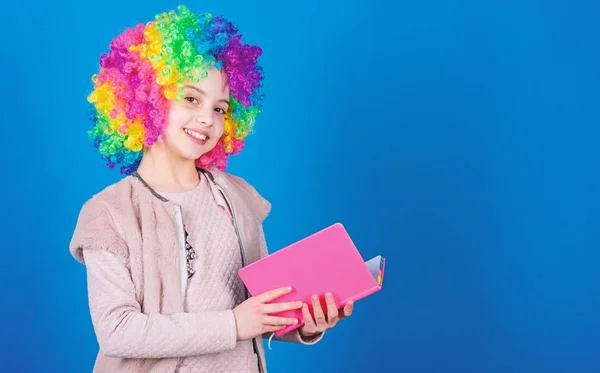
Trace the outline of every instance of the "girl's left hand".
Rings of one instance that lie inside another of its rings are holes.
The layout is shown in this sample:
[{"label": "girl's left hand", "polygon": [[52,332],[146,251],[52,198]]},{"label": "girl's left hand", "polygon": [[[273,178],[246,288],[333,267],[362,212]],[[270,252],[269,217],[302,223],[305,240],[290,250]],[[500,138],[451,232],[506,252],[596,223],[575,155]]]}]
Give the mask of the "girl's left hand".
[{"label": "girl's left hand", "polygon": [[307,303],[303,304],[302,310],[305,322],[305,324],[300,329],[301,336],[306,337],[310,337],[316,335],[334,327],[337,323],[340,320],[351,315],[353,310],[353,302],[349,301],[343,309],[338,310],[336,306],[335,302],[331,293],[326,293],[325,297],[327,308],[327,314],[323,311],[319,297],[316,295],[312,295],[312,302],[314,317],[311,315]]}]

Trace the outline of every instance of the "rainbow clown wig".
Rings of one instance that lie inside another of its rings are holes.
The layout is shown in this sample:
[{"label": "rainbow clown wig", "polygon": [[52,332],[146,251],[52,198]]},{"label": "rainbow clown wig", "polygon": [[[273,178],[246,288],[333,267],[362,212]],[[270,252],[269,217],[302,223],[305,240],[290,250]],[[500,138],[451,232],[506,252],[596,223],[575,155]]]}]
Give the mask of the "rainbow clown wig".
[{"label": "rainbow clown wig", "polygon": [[229,155],[238,153],[242,150],[245,138],[251,131],[262,106],[262,96],[260,92],[263,76],[262,68],[256,64],[262,52],[261,48],[243,44],[236,25],[222,17],[214,17],[208,13],[197,15],[181,4],[176,11],[157,15],[155,21],[129,28],[111,42],[109,52],[101,55],[99,73],[92,76],[94,88],[87,100],[91,103],[90,117],[94,124],[88,135],[109,167],[113,168],[118,165],[122,174],[128,175],[136,170],[142,157],[143,149],[152,146],[163,132],[170,102],[183,99],[183,83],[187,79],[195,83],[207,76],[209,68],[214,67],[227,73],[230,87],[230,106],[224,120],[224,133],[214,149],[200,157],[195,163],[200,167],[216,167],[221,170],[225,170]]}]

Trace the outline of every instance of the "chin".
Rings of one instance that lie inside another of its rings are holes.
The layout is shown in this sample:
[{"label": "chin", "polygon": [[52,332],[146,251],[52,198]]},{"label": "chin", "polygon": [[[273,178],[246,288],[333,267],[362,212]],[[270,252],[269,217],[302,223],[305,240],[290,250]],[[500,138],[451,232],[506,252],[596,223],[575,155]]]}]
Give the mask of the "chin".
[{"label": "chin", "polygon": [[180,153],[181,156],[187,160],[191,160],[195,161],[205,154],[212,150],[214,147],[214,145],[210,146],[208,143],[200,148],[192,149],[194,150],[187,149],[187,151],[184,151]]}]

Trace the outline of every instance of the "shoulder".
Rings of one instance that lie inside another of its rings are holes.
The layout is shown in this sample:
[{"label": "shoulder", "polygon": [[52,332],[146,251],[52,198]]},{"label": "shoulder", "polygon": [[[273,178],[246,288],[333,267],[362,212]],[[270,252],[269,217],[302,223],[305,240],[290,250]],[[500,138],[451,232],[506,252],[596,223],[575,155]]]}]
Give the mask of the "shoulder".
[{"label": "shoulder", "polygon": [[128,176],[108,186],[96,193],[83,204],[80,214],[86,215],[87,213],[94,212],[98,212],[98,210],[105,210],[111,214],[114,215],[119,213],[119,209],[123,207],[126,202],[131,203],[134,195],[135,180],[133,176]]},{"label": "shoulder", "polygon": [[235,188],[253,211],[258,220],[261,222],[268,216],[271,210],[271,203],[251,184],[241,176],[211,168],[208,171],[210,172],[217,182],[225,184],[229,188]]},{"label": "shoulder", "polygon": [[127,256],[126,246],[119,234],[116,225],[120,218],[119,213],[124,207],[124,201],[131,199],[133,189],[131,177],[126,177],[117,182],[106,187],[84,202],[79,212],[74,230],[69,247],[71,254],[79,261],[83,264],[83,249],[98,249],[111,251],[123,257]]}]

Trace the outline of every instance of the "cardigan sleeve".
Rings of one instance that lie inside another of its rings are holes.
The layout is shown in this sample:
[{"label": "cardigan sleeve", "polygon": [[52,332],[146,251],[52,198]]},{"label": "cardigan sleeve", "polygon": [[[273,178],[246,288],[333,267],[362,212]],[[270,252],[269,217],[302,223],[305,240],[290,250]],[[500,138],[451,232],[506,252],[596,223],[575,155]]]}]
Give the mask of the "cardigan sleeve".
[{"label": "cardigan sleeve", "polygon": [[194,313],[176,313],[168,315],[159,313],[147,314],[143,313],[139,303],[135,300],[134,286],[130,278],[129,272],[123,260],[110,252],[86,249],[83,253],[86,262],[88,285],[89,303],[92,321],[100,348],[105,355],[113,357],[130,358],[171,358],[214,353],[235,349],[237,336],[234,314],[232,310]]},{"label": "cardigan sleeve", "polygon": [[232,310],[224,310],[211,312],[162,314],[158,313],[144,313],[135,293],[135,286],[131,276],[127,245],[116,231],[108,210],[101,201],[91,200],[82,208],[71,244],[71,251],[75,257],[86,266],[89,305],[93,327],[102,353],[107,356],[125,358],[162,358],[190,356],[213,353],[234,349],[237,341],[235,318]]},{"label": "cardigan sleeve", "polygon": [[258,192],[254,186],[249,183],[243,178],[228,173],[228,178],[237,185],[242,192],[245,200],[258,222],[261,223],[266,219],[270,212],[272,207],[270,202],[266,199]]}]

